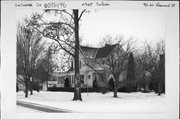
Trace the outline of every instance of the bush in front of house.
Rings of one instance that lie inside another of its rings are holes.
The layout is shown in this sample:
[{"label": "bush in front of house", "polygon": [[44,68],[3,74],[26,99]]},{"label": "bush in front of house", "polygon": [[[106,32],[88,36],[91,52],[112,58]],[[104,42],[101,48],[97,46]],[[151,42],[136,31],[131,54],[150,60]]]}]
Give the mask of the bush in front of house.
[{"label": "bush in front of house", "polygon": [[[68,92],[74,92],[74,88],[70,87],[50,87],[49,86],[48,91],[55,91]],[[101,90],[98,88],[81,88],[81,92],[83,93],[84,92],[98,92]]]}]

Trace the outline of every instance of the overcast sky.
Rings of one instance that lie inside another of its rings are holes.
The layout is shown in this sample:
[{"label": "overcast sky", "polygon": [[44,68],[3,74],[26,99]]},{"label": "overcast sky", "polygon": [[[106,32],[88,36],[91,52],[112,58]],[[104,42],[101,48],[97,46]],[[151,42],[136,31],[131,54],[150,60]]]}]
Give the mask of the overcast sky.
[{"label": "overcast sky", "polygon": [[[133,37],[137,42],[137,46],[141,46],[144,41],[146,40],[149,42],[156,42],[159,40],[164,39],[165,41],[165,13],[161,11],[157,10],[92,10],[88,13],[85,13],[82,17],[80,24],[80,35],[83,40],[82,43],[84,45],[89,44],[87,45],[93,46],[97,46],[101,39],[107,35],[114,37],[118,35],[122,35],[124,37],[124,41],[131,37]],[[32,12],[32,9],[31,11],[27,10],[18,10],[17,15],[16,13],[17,19],[30,15]],[[33,11],[33,12],[37,12],[38,11]]]},{"label": "overcast sky", "polygon": [[80,35],[82,36],[83,40],[82,44],[96,45],[104,36],[109,35],[110,35],[114,37],[117,35],[123,35],[125,40],[133,36],[136,41],[137,39],[138,45],[142,44],[142,42],[146,40],[150,43],[150,41],[155,42],[161,39],[165,39],[165,15],[163,12],[154,10],[103,10],[99,10],[97,11],[92,11],[88,14],[84,14],[82,18],[80,30]]}]

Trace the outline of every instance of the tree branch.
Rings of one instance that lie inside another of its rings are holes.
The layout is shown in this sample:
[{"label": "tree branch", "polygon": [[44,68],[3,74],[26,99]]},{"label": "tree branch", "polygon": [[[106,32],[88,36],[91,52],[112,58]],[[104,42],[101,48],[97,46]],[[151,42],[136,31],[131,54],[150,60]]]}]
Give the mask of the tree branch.
[{"label": "tree branch", "polygon": [[78,22],[80,20],[83,14],[86,10],[86,9],[82,11],[78,19]]},{"label": "tree branch", "polygon": [[[35,28],[38,32],[42,34],[44,37],[49,38],[57,42],[61,48],[62,49],[69,54],[74,57],[75,55],[62,46],[62,44],[57,40],[61,40],[60,39],[56,39],[49,37],[45,35],[44,34],[44,33],[39,30],[40,29]],[[63,40],[60,41],[65,42]]]}]

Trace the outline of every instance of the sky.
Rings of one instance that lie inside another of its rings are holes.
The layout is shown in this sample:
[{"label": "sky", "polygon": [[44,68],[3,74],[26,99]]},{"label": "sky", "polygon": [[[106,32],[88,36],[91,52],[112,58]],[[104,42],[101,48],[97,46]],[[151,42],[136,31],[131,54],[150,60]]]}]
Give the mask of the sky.
[{"label": "sky", "polygon": [[86,44],[90,45],[95,46],[99,43],[99,41],[107,35],[114,37],[118,35],[120,35],[124,37],[124,41],[132,37],[136,40],[138,45],[141,45],[146,39],[148,43],[149,42],[156,42],[162,39],[165,39],[165,15],[163,12],[155,10],[104,10],[95,10],[97,11],[92,11],[89,13],[84,14],[84,15],[81,22],[80,29],[80,34],[82,38],[83,39],[82,44]]},{"label": "sky", "polygon": [[[123,36],[124,40],[127,40],[132,37],[136,42],[137,47],[138,46],[142,46],[144,41],[150,42],[154,42],[154,43],[160,40],[165,40],[165,13],[159,10],[91,10],[90,12],[86,12],[82,17],[80,23],[80,29],[79,33],[81,38],[83,39],[82,41],[82,45],[98,46],[99,42],[106,36],[109,35],[113,37],[120,36],[118,35]],[[23,10],[19,10],[16,15],[18,20],[25,17],[25,16],[29,16],[32,12],[36,12],[38,11]]]}]

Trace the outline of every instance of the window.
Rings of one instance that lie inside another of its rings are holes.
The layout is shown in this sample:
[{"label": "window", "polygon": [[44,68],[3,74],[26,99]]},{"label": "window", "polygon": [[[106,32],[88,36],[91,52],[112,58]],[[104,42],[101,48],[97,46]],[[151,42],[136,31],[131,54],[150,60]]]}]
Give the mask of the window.
[{"label": "window", "polygon": [[57,77],[55,76],[53,76],[52,79],[52,81],[57,81]]},{"label": "window", "polygon": [[74,84],[74,75],[72,75],[72,84]]},{"label": "window", "polygon": [[64,84],[64,78],[66,77],[62,76],[59,76],[58,79],[58,84]]},{"label": "window", "polygon": [[84,75],[80,75],[80,79],[84,79]]},{"label": "window", "polygon": [[71,67],[74,68],[74,63],[75,62],[71,61]]},{"label": "window", "polygon": [[81,83],[84,84],[84,75],[80,75]]}]

